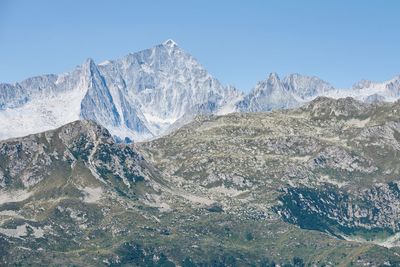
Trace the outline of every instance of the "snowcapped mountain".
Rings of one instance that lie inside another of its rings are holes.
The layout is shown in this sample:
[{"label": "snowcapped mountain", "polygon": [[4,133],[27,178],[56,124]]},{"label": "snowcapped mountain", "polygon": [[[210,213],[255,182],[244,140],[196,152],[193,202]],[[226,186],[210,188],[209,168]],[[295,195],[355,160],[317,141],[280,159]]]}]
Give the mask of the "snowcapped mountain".
[{"label": "snowcapped mountain", "polygon": [[254,89],[249,92],[244,98],[236,103],[236,111],[245,112],[258,112],[297,107],[311,101],[316,98],[322,96],[328,97],[336,99],[350,97],[365,102],[393,102],[400,98],[400,75],[388,81],[380,83],[364,80],[357,83],[350,89],[337,89],[328,83],[316,77],[300,75],[301,74],[291,74],[285,77],[281,80],[276,73],[271,73],[265,80],[258,82]]},{"label": "snowcapped mountain", "polygon": [[378,83],[364,80],[357,83],[350,89],[336,89],[328,83],[318,78],[296,74],[290,74],[282,79],[275,73],[271,73],[265,80],[261,81],[246,95],[232,86],[224,86],[207,72],[196,59],[182,49],[172,40],[168,40],[163,43],[149,49],[130,54],[117,60],[110,60],[97,64],[92,59],[88,59],[81,65],[70,72],[58,75],[50,74],[30,78],[14,84],[0,84],[0,140],[44,131],[56,128],[76,120],[85,119],[95,121],[105,127],[114,135],[122,139],[126,137],[138,141],[149,139],[162,135],[187,123],[197,114],[214,114],[221,115],[233,112],[256,112],[295,107],[310,101],[319,96],[325,96],[333,98],[351,97],[365,102],[394,101],[400,98],[400,75],[386,82]]},{"label": "snowcapped mountain", "polygon": [[328,92],[323,96],[334,98],[338,98],[351,97],[361,101],[368,102],[378,102],[376,101],[385,102],[393,102],[400,98],[400,76],[397,76],[392,79],[381,83],[367,80],[362,80],[353,85],[352,89],[336,89]]},{"label": "snowcapped mountain", "polygon": [[271,73],[266,80],[258,82],[254,89],[240,101],[236,104],[238,111],[251,112],[270,111],[276,109],[281,109],[294,107],[311,100],[318,96],[319,96],[334,90],[332,86],[326,82],[316,77],[305,76],[298,74],[291,74],[286,76],[282,81],[276,73]]},{"label": "snowcapped mountain", "polygon": [[255,88],[247,95],[242,100],[237,103],[237,107],[239,111],[250,112],[269,111],[275,109],[279,109],[291,107],[295,105],[296,101],[293,95],[286,89],[284,85],[281,81],[276,73],[271,73],[267,79],[263,81],[258,82]]},{"label": "snowcapped mountain", "polygon": [[283,83],[287,91],[292,93],[295,98],[299,101],[309,101],[314,98],[318,95],[322,95],[331,91],[334,90],[333,86],[317,77],[311,76],[306,76],[298,74],[290,74],[283,79]]},{"label": "snowcapped mountain", "polygon": [[0,139],[4,139],[43,131],[55,128],[75,120],[84,119],[94,120],[109,129],[111,133],[122,138],[127,137],[137,140],[144,140],[164,133],[175,123],[184,117],[186,121],[198,113],[217,113],[224,114],[234,110],[234,102],[244,94],[232,87],[226,87],[222,85],[205,70],[194,58],[183,50],[172,39],[152,48],[128,55],[118,60],[108,61],[96,65],[93,60],[89,59],[71,72],[59,75],[45,75],[28,79],[16,84],[0,84],[0,121],[3,126],[0,132]]}]

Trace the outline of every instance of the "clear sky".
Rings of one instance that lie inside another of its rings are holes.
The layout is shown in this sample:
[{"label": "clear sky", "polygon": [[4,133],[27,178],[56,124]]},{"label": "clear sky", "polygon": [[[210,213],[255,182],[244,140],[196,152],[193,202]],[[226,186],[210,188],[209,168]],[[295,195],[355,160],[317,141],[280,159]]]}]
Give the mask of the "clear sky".
[{"label": "clear sky", "polygon": [[357,81],[364,78],[380,81],[387,80],[400,73],[400,0],[337,0],[333,1],[313,0],[278,0],[274,1],[238,0],[145,0],[139,1],[29,0],[0,0],[0,82],[15,82],[34,75],[69,71],[89,57],[99,62],[120,57],[132,52],[151,47],[171,38],[201,62],[210,72],[224,84],[232,84],[245,91],[251,89],[257,81],[264,79],[269,72],[276,72],[281,76],[292,72],[318,76],[338,87],[349,87]]}]

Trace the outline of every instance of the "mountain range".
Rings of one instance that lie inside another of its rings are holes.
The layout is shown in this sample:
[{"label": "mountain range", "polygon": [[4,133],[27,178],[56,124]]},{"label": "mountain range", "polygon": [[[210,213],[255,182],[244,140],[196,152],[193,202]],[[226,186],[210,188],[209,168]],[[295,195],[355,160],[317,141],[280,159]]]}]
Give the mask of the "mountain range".
[{"label": "mountain range", "polygon": [[349,96],[359,100],[368,102],[385,101],[394,101],[400,97],[400,75],[389,81],[381,83],[366,81],[359,82],[349,89],[337,89],[321,79],[297,74],[290,74],[282,79],[275,73],[269,74],[266,79],[261,81],[247,94],[231,86],[224,86],[215,78],[193,57],[182,49],[172,40],[168,40],[154,47],[131,54],[116,60],[110,60],[97,64],[92,59],[88,59],[81,65],[69,72],[57,75],[53,74],[34,77],[12,84],[0,84],[0,122],[3,126],[0,132],[0,139],[22,136],[56,128],[76,120],[83,119],[92,120],[107,128],[116,139],[128,142],[132,140],[141,141],[161,136],[191,121],[194,116],[201,114],[216,114],[220,115],[236,112],[256,112],[295,107],[302,105],[319,96],[338,98]]},{"label": "mountain range", "polygon": [[118,59],[97,64],[90,58],[69,73],[38,76],[13,84],[0,84],[0,140],[0,158],[0,266],[240,266],[287,267],[324,266],[400,266],[400,76],[381,83],[363,80],[348,89],[338,89],[316,77],[293,74],[281,78],[275,73],[270,74],[247,93],[233,87],[223,85],[171,39],[159,45]]},{"label": "mountain range", "polygon": [[189,123],[158,139],[130,144],[117,143],[108,130],[95,122],[82,120],[70,123],[56,129],[23,137],[0,141],[0,266],[220,266],[298,267],[313,266],[400,266],[400,162],[400,100],[393,103],[365,103],[349,98],[335,99],[319,97],[302,107],[265,113],[236,113],[220,116],[210,114],[197,116]]}]

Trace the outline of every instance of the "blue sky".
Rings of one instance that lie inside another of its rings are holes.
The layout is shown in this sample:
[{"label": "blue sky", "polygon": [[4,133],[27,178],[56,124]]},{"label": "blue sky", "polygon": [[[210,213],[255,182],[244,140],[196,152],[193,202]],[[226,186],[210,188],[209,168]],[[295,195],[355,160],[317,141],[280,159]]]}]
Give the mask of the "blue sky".
[{"label": "blue sky", "polygon": [[200,61],[210,72],[224,84],[232,84],[245,91],[251,89],[257,81],[264,79],[269,72],[276,72],[281,76],[293,72],[318,76],[338,87],[348,87],[363,78],[380,81],[387,80],[400,73],[400,1],[390,0],[345,0],[326,1],[318,0],[278,0],[274,1],[204,0],[160,0],[132,1],[34,0],[0,0],[0,82],[15,82],[31,76],[47,73],[59,73],[70,70],[90,56],[97,62],[120,57],[132,52],[151,47],[171,38]]}]

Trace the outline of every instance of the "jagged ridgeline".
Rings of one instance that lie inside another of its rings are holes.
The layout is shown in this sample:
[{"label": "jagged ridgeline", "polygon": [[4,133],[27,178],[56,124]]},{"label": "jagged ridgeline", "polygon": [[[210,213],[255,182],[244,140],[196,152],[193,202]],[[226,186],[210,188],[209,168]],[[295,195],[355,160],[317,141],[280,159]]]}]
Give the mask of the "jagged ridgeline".
[{"label": "jagged ridgeline", "polygon": [[398,266],[400,262],[400,216],[399,163],[400,139],[400,106],[399,102],[366,104],[350,98],[336,100],[321,97],[300,108],[263,113],[235,113],[223,116],[205,115],[196,117],[192,122],[161,138],[148,142],[129,144],[118,144],[104,127],[90,121],[77,121],[54,130],[0,142],[0,265],[151,266],[283,266]]},{"label": "jagged ridgeline", "polygon": [[359,82],[351,89],[341,90],[318,78],[292,73],[281,79],[276,73],[270,74],[246,94],[232,86],[225,86],[214,77],[192,56],[170,39],[161,44],[114,60],[109,60],[96,64],[92,59],[88,59],[70,72],[32,77],[14,84],[0,84],[0,140],[27,135],[53,129],[80,119],[95,121],[109,130],[116,140],[125,140],[143,141],[164,135],[192,120],[195,115],[208,114],[222,115],[234,112],[256,112],[297,107],[319,96],[327,96],[335,98],[350,96],[365,102],[396,101],[400,96],[400,76],[382,83],[378,83],[364,80]]}]

